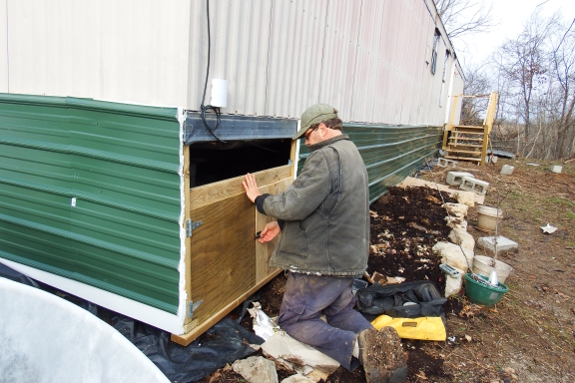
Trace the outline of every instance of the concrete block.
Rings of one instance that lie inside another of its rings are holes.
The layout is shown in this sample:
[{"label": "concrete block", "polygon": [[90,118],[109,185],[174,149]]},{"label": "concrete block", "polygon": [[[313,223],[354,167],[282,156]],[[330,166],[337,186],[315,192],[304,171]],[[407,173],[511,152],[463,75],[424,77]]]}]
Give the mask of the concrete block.
[{"label": "concrete block", "polygon": [[439,157],[438,159],[437,166],[444,167],[450,166],[454,167],[457,165],[457,161],[455,161]]},{"label": "concrete block", "polygon": [[561,173],[562,169],[562,166],[560,165],[554,165],[551,167],[551,171],[555,173]]},{"label": "concrete block", "polygon": [[455,185],[459,186],[462,182],[462,178],[464,177],[475,178],[473,174],[466,172],[449,171],[447,174],[446,179],[446,183],[450,185]]},{"label": "concrete block", "polygon": [[488,182],[479,180],[474,178],[464,177],[463,176],[462,182],[459,189],[473,191],[478,194],[485,195],[487,191],[489,184]]},{"label": "concrete block", "polygon": [[502,236],[493,237],[495,236],[491,236],[487,237],[483,237],[479,238],[477,244],[484,249],[488,249],[495,253],[495,242],[497,242],[497,252],[503,251],[507,251],[515,249],[518,247],[518,244],[515,242]]},{"label": "concrete block", "polygon": [[504,165],[501,170],[501,174],[504,175],[509,175],[513,173],[514,167],[510,165]]}]

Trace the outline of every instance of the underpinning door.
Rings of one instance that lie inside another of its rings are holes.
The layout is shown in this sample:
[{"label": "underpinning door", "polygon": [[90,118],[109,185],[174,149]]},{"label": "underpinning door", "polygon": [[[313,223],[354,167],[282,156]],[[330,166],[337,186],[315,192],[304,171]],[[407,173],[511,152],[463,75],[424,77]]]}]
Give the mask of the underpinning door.
[{"label": "underpinning door", "polygon": [[[241,176],[190,189],[188,203],[188,235],[191,235],[188,268],[191,300],[185,328],[186,332],[185,338],[190,342],[218,321],[281,271],[268,265],[269,259],[278,239],[266,244],[260,244],[254,236],[272,219],[257,212],[255,206],[247,197],[241,184],[244,176]],[[276,193],[284,190],[293,180],[291,164],[254,173],[262,193]]]}]

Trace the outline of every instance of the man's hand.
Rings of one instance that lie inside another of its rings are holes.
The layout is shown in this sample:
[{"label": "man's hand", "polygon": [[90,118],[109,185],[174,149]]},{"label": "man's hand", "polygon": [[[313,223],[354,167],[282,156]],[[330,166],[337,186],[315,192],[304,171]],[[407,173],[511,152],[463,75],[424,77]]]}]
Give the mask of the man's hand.
[{"label": "man's hand", "polygon": [[263,244],[271,241],[279,235],[281,231],[281,229],[277,221],[273,221],[268,223],[267,223],[265,227],[261,232],[258,241]]},{"label": "man's hand", "polygon": [[262,194],[259,189],[254,175],[247,173],[243,181],[242,180],[242,185],[244,188],[246,192],[247,197],[253,202],[255,202],[255,199]]}]

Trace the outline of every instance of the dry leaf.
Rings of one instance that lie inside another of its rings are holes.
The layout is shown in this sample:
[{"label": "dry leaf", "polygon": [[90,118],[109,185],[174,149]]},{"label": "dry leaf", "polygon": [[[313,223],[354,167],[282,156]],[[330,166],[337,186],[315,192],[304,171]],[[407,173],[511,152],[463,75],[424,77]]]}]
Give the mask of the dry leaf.
[{"label": "dry leaf", "polygon": [[441,202],[435,197],[431,195],[430,194],[427,198],[427,200],[431,201],[432,202],[437,204],[441,204]]},{"label": "dry leaf", "polygon": [[[387,283],[390,284],[397,284],[401,283],[405,281],[405,279],[406,278],[397,276],[398,277],[386,277],[387,279]],[[403,272],[400,268],[399,272]]]},{"label": "dry leaf", "polygon": [[371,278],[372,279],[374,283],[378,283],[383,286],[387,284],[387,277],[384,275],[376,271],[377,272],[374,272]]},{"label": "dry leaf", "polygon": [[428,380],[428,379],[423,371],[419,371],[419,373],[415,375],[417,377],[423,380]]}]

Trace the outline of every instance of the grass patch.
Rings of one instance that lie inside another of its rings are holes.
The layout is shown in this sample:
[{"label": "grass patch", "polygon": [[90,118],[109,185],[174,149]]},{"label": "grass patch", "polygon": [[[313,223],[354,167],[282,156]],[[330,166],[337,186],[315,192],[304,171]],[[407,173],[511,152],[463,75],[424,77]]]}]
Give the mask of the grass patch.
[{"label": "grass patch", "polygon": [[545,199],[543,204],[546,211],[553,211],[557,212],[559,216],[561,216],[566,219],[571,220],[575,220],[575,212],[572,210],[575,209],[575,203],[569,200],[562,197],[551,197]]},{"label": "grass patch", "polygon": [[572,202],[566,199],[559,197],[553,197],[548,199],[548,201],[552,203],[557,205],[566,207],[571,208],[575,208],[575,203]]}]

